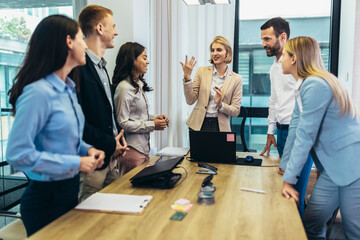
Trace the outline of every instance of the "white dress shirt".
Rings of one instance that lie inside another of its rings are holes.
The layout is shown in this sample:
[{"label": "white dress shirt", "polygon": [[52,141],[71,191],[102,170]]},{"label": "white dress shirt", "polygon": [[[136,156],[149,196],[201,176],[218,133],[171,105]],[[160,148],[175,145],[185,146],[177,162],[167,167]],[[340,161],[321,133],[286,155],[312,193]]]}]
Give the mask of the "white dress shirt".
[{"label": "white dress shirt", "polygon": [[[209,98],[209,102],[207,108],[206,117],[214,117],[212,118],[218,117],[218,111],[222,112],[224,108],[224,107],[223,103],[220,109],[215,102],[215,97],[216,93],[214,89],[215,85],[217,88],[222,89],[225,79],[230,70],[228,66],[223,76],[220,76],[214,64],[214,71],[213,71],[211,87]],[[185,78],[183,81],[184,85],[193,83],[191,82],[193,81],[185,81]]]},{"label": "white dress shirt", "polygon": [[275,58],[274,62],[270,69],[271,95],[269,101],[268,131],[267,134],[274,134],[276,130],[276,122],[283,124],[289,124],[291,119],[295,104],[295,97],[296,81],[294,77],[290,74],[282,74],[282,66],[280,62]]},{"label": "white dress shirt", "polygon": [[220,89],[222,89],[226,76],[227,75],[229,71],[229,67],[228,66],[223,76],[220,76],[215,66],[214,67],[214,71],[213,71],[211,87],[209,99],[209,102],[206,114],[206,117],[217,117],[218,115],[218,111],[222,111],[223,109],[223,104],[220,110],[215,101],[215,97],[216,93],[214,89],[215,86],[219,88]]}]

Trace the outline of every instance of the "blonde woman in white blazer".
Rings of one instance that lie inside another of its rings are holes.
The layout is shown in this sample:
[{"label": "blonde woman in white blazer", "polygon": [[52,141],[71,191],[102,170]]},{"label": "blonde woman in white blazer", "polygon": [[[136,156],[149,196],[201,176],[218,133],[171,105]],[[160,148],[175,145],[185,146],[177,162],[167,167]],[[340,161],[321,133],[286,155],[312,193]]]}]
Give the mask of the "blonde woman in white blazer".
[{"label": "blonde woman in white blazer", "polygon": [[191,81],[191,74],[196,62],[193,56],[189,61],[186,55],[185,63],[181,63],[184,73],[184,92],[186,101],[189,105],[196,104],[186,123],[190,129],[197,131],[220,131],[227,132],[231,131],[230,124],[230,116],[237,117],[240,112],[242,93],[242,81],[241,76],[231,70],[227,64],[232,61],[232,49],[228,40],[220,36],[216,36],[210,46],[210,62],[214,65],[205,67],[200,67],[197,71],[194,80]]}]

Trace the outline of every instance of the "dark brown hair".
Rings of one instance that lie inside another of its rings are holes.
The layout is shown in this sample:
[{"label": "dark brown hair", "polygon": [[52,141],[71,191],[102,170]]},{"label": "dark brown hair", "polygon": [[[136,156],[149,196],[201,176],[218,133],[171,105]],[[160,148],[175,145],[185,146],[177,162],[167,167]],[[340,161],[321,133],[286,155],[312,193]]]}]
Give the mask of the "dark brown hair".
[{"label": "dark brown hair", "polygon": [[[112,80],[114,89],[119,83],[124,80],[128,78],[130,79],[130,83],[136,90],[138,93],[139,87],[137,82],[133,73],[135,67],[134,63],[137,58],[145,49],[145,47],[138,43],[134,42],[127,42],[120,47],[116,60],[116,65],[113,76]],[[143,78],[144,74],[140,74],[139,78],[143,83],[143,91],[151,91],[153,90],[146,82]]]},{"label": "dark brown hair", "polygon": [[31,37],[24,60],[14,80],[14,84],[8,93],[9,97],[9,102],[12,106],[12,110],[15,116],[16,110],[16,102],[25,87],[30,84],[41,79],[51,73],[62,68],[66,61],[68,54],[68,47],[66,42],[67,36],[70,36],[73,40],[80,29],[77,22],[65,16],[59,15],[52,15],[45,18],[38,24]]},{"label": "dark brown hair", "polygon": [[285,32],[287,36],[287,39],[289,39],[290,35],[290,31],[289,22],[288,22],[284,19],[280,17],[277,17],[270,19],[263,24],[260,29],[263,30],[273,27],[275,34],[276,37],[279,37],[279,35]]}]

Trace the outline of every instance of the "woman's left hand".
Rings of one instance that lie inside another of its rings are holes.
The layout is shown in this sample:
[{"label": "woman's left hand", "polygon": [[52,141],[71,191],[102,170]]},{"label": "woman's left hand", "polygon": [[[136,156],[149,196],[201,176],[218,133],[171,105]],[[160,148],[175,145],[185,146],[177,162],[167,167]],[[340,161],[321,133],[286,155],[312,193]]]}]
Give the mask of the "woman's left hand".
[{"label": "woman's left hand", "polygon": [[92,147],[88,149],[88,156],[92,156],[96,159],[97,163],[97,168],[99,168],[103,165],[104,161],[105,155],[104,151],[99,150],[93,147]]},{"label": "woman's left hand", "polygon": [[283,169],[279,167],[278,172],[278,174],[283,175],[285,173],[285,169]]},{"label": "woman's left hand", "polygon": [[155,117],[157,118],[155,119],[165,120],[167,127],[169,126],[169,120],[167,116],[165,115],[159,115]]},{"label": "woman's left hand", "polygon": [[221,89],[215,86],[214,89],[216,93],[215,96],[215,102],[220,109],[222,105],[222,103],[223,94],[221,90]]},{"label": "woman's left hand", "polygon": [[281,189],[282,194],[284,197],[290,199],[288,198],[292,198],[297,202],[295,203],[299,204],[299,193],[294,189],[292,185],[284,181],[283,183],[282,190]]}]

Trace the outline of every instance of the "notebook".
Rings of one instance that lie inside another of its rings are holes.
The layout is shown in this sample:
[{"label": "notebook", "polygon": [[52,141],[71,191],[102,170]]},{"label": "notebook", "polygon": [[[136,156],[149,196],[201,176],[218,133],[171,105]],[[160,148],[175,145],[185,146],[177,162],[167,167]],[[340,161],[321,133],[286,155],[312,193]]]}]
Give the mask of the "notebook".
[{"label": "notebook", "polygon": [[101,193],[95,193],[76,206],[75,209],[82,210],[92,211],[97,212],[113,213],[134,214],[141,214],[153,197],[149,195],[131,195],[123,194]]},{"label": "notebook", "polygon": [[236,134],[233,132],[215,132],[193,131],[189,131],[190,143],[190,153],[191,161],[200,162],[217,163],[221,163],[236,164]]},{"label": "notebook", "polygon": [[178,157],[187,155],[188,151],[189,153],[189,148],[173,147],[166,147],[162,149],[155,155],[161,156]]}]

